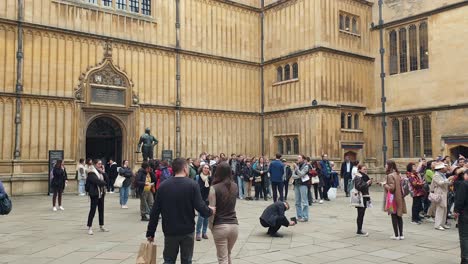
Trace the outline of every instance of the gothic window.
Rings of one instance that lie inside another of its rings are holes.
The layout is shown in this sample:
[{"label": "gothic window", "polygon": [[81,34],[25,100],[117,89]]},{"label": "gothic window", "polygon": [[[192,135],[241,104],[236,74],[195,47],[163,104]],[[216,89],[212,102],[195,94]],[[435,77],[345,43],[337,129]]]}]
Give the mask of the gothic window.
[{"label": "gothic window", "polygon": [[414,24],[409,27],[409,45],[410,65],[410,71],[413,71],[418,70],[418,60],[417,41],[417,28]]},{"label": "gothic window", "polygon": [[288,155],[292,154],[292,152],[291,139],[287,138],[289,139],[286,139],[286,154]]},{"label": "gothic window", "polygon": [[348,129],[352,129],[352,114],[350,113],[348,113],[347,120],[347,127]]},{"label": "gothic window", "polygon": [[341,113],[341,128],[344,129],[346,128],[346,115],[345,113]]},{"label": "gothic window", "polygon": [[348,31],[350,30],[350,19],[347,15],[345,19],[345,30]]},{"label": "gothic window", "polygon": [[289,64],[285,66],[284,69],[285,80],[290,80],[290,66]]},{"label": "gothic window", "polygon": [[424,154],[428,156],[432,156],[432,138],[431,123],[431,119],[429,116],[425,116],[424,118],[423,116],[423,140],[424,150]]},{"label": "gothic window", "polygon": [[126,1],[127,0],[117,0],[116,2],[118,10],[119,9],[126,10],[126,4],[127,6]]},{"label": "gothic window", "polygon": [[397,63],[398,65],[397,43],[397,34],[395,30],[392,30],[390,33],[390,75],[397,74],[398,72],[398,68]]},{"label": "gothic window", "polygon": [[357,26],[357,20],[358,19],[354,18],[352,20],[352,32],[356,34],[358,33]]},{"label": "gothic window", "polygon": [[151,0],[142,0],[142,14],[145,15],[151,15]]},{"label": "gothic window", "polygon": [[283,154],[284,152],[284,146],[283,139],[279,138],[278,140],[277,151],[278,153]]},{"label": "gothic window", "polygon": [[428,40],[428,31],[427,22],[422,22],[419,28],[419,34],[420,54],[420,69],[428,69],[429,67],[429,61]]},{"label": "gothic window", "polygon": [[97,0],[88,0],[89,3],[96,4]]},{"label": "gothic window", "polygon": [[283,81],[283,70],[281,66],[280,65],[277,69],[277,82],[279,82]]},{"label": "gothic window", "polygon": [[392,139],[393,153],[393,157],[395,158],[399,158],[400,156],[400,126],[399,121],[398,119],[394,119],[392,122]]},{"label": "gothic window", "polygon": [[293,142],[294,150],[294,154],[299,154],[299,142],[297,137],[295,138],[294,138]]},{"label": "gothic window", "polygon": [[414,156],[416,157],[420,157],[421,155],[421,144],[420,125],[420,121],[419,117],[416,117],[412,119],[412,140]]},{"label": "gothic window", "polygon": [[298,77],[298,63],[294,63],[292,67],[293,69],[293,79],[297,79]]},{"label": "gothic window", "polygon": [[138,13],[139,11],[139,0],[129,0],[129,4],[130,10],[131,12],[135,12]]},{"label": "gothic window", "polygon": [[399,31],[399,37],[400,47],[399,45],[400,51],[400,73],[408,72],[407,71],[407,32],[406,28],[401,28]]},{"label": "gothic window", "polygon": [[403,157],[410,157],[410,137],[409,124],[409,120],[408,118],[404,118],[402,122],[402,137],[403,153]]},{"label": "gothic window", "polygon": [[339,17],[339,28],[340,30],[344,30],[344,18],[342,14],[340,14]]},{"label": "gothic window", "polygon": [[112,0],[102,0],[103,5],[109,7],[113,6],[112,5]]},{"label": "gothic window", "polygon": [[359,114],[355,114],[354,117],[354,129],[359,129]]}]

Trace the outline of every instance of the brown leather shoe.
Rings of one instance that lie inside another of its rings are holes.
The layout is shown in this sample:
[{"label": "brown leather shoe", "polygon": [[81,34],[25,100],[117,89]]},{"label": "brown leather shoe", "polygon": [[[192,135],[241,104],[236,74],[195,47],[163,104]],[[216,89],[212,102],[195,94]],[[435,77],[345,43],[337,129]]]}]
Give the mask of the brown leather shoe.
[{"label": "brown leather shoe", "polygon": [[208,238],[207,234],[203,234],[202,237],[204,239],[208,239]]}]

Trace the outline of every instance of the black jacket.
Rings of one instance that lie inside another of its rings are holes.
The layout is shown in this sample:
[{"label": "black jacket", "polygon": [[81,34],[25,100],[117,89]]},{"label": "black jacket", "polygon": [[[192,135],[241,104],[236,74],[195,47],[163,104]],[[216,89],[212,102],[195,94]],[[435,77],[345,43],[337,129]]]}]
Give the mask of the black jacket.
[{"label": "black jacket", "polygon": [[265,209],[260,218],[260,220],[266,223],[270,226],[276,226],[278,225],[289,226],[289,222],[285,215],[286,207],[284,203],[280,201],[279,201],[272,204],[270,205]]},{"label": "black jacket", "polygon": [[463,218],[464,223],[468,222],[468,181],[464,181],[460,183],[459,183],[455,196],[455,205],[454,210],[455,212],[460,214],[460,218],[464,217]]},{"label": "black jacket", "polygon": [[[202,199],[208,206],[208,199],[210,188],[210,187],[205,187],[205,183],[204,182],[200,176],[199,174],[198,177],[197,175],[198,180],[197,182],[199,186]],[[212,181],[212,177],[210,175],[208,178],[208,182],[211,187]]]},{"label": "black jacket", "polygon": [[290,166],[288,164],[285,169],[286,171],[286,182],[288,182],[289,184],[290,179],[292,176],[292,170]]},{"label": "black jacket", "polygon": [[87,176],[86,183],[88,187],[88,193],[90,197],[99,197],[100,193],[103,198],[105,194],[105,186],[107,186],[108,179],[106,174],[103,174],[104,180],[99,179],[99,177],[93,172],[89,172]]},{"label": "black jacket", "polygon": [[[137,179],[136,179],[139,192],[142,192],[145,186],[146,182],[146,177],[147,173],[145,169],[141,168],[140,168],[137,173]],[[154,172],[151,171],[150,174],[151,179],[151,183],[155,183],[156,185],[156,178]]]},{"label": "black jacket", "polygon": [[357,176],[354,179],[354,183],[356,190],[360,191],[362,194],[363,195],[369,195],[369,187],[370,187],[367,183],[370,179],[367,174],[361,173],[359,174],[363,175],[361,177]]},{"label": "black jacket", "polygon": [[109,168],[108,175],[110,179],[116,179],[118,174],[117,169],[118,168],[117,163],[113,162],[115,163],[110,164]]},{"label": "black jacket", "polygon": [[[341,165],[340,175],[343,179],[344,178],[346,173],[347,173],[347,168],[346,161],[344,161]],[[350,162],[350,171],[348,176],[351,177],[352,167],[353,169],[353,164],[354,163]]]},{"label": "black jacket", "polygon": [[65,187],[65,182],[67,179],[67,173],[65,169],[59,168],[54,168],[53,171],[53,178],[51,182],[51,187],[55,190],[63,191]]},{"label": "black jacket", "polygon": [[131,168],[127,167],[121,167],[118,172],[121,176],[125,177],[125,179],[122,185],[123,187],[127,187],[130,186],[131,182],[131,178],[133,175]]}]

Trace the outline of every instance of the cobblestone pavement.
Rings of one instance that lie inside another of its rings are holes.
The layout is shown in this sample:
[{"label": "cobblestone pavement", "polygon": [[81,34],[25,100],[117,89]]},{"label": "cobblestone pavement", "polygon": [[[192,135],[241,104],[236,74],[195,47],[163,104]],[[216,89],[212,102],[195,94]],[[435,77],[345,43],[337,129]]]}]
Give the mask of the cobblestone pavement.
[{"label": "cobblestone pavement", "polygon": [[[258,217],[269,202],[238,200],[237,210],[240,226],[240,234],[233,253],[235,264],[254,263],[262,264],[301,263],[344,263],[348,264],[387,263],[459,263],[459,249],[458,234],[455,228],[445,231],[434,230],[433,224],[427,223],[419,226],[410,224],[408,215],[404,217],[405,241],[395,241],[388,239],[392,234],[390,218],[380,209],[382,205],[382,193],[373,191],[374,208],[367,211],[363,228],[371,235],[365,238],[355,236],[355,224],[356,210],[348,206],[348,200],[340,193],[337,200],[320,205],[315,205],[310,208],[310,222],[280,230],[284,238],[272,238],[266,235],[266,230],[259,225]],[[14,197],[14,211],[8,216],[0,216],[0,263],[67,263],[107,264],[116,263],[135,263],[136,255],[140,243],[144,241],[146,223],[140,222],[139,211],[139,200],[130,198],[128,210],[120,209],[118,194],[109,194],[106,198],[105,221],[110,233],[95,232],[93,236],[87,235],[85,227],[89,205],[88,198],[71,195],[63,196],[65,211],[52,212],[50,198],[45,196]],[[194,263],[216,263],[215,247],[210,234],[210,239],[195,243]],[[159,226],[156,241],[158,245],[158,263],[161,263],[163,237]],[[295,215],[294,201],[290,201],[293,208],[287,212],[289,218]],[[407,204],[410,209],[411,198],[407,197]]]}]

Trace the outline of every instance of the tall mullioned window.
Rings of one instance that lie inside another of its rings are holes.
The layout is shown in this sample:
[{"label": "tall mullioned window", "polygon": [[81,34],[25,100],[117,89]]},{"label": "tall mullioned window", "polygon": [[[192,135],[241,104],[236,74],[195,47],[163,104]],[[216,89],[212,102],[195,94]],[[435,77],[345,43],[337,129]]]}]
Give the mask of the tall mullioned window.
[{"label": "tall mullioned window", "polygon": [[297,79],[298,77],[298,63],[294,63],[292,67],[293,69],[293,77],[291,78]]},{"label": "tall mullioned window", "polygon": [[346,115],[345,113],[341,113],[341,128],[344,129],[346,128]]},{"label": "tall mullioned window", "polygon": [[138,13],[139,11],[139,0],[129,0],[129,3],[130,11]]},{"label": "tall mullioned window", "polygon": [[151,15],[151,0],[142,0],[142,14],[147,15]]},{"label": "tall mullioned window", "polygon": [[299,153],[299,140],[297,135],[288,135],[286,136],[281,136],[275,137],[277,141],[276,140],[277,146],[277,152],[281,154],[290,155],[294,155]]},{"label": "tall mullioned window", "polygon": [[278,153],[283,154],[284,152],[284,143],[282,138],[279,138],[278,140],[277,151]]},{"label": "tall mullioned window", "polygon": [[277,82],[279,82],[283,81],[283,69],[280,65],[277,69]]},{"label": "tall mullioned window", "polygon": [[105,6],[110,7],[112,6],[112,0],[102,0],[102,4]]},{"label": "tall mullioned window", "polygon": [[[432,145],[432,137],[431,120],[430,116],[414,116],[412,117],[396,118],[392,120],[392,128],[393,158],[420,158],[422,155],[433,156]],[[401,127],[401,133],[402,137],[400,141],[400,125]]]},{"label": "tall mullioned window", "polygon": [[117,9],[121,9],[124,10],[128,7],[127,6],[126,0],[118,0],[116,1],[117,7]]},{"label": "tall mullioned window", "polygon": [[423,21],[419,23],[413,23],[407,26],[403,26],[389,31],[389,71],[390,75],[411,71],[415,71],[429,68],[428,25],[426,21]]},{"label": "tall mullioned window", "polygon": [[284,79],[286,80],[290,80],[290,76],[291,70],[290,71],[290,66],[289,64],[285,66],[284,71]]}]

